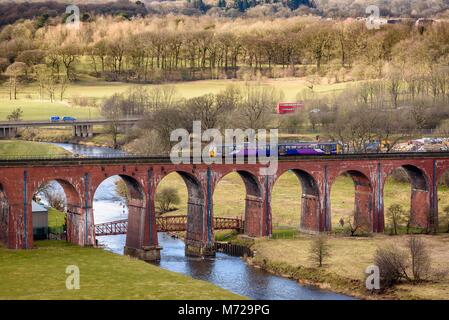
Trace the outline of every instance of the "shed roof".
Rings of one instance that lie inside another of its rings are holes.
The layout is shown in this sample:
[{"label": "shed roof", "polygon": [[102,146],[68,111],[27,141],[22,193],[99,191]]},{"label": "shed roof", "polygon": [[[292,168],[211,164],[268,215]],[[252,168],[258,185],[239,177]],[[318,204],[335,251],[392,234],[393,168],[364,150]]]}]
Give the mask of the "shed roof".
[{"label": "shed roof", "polygon": [[48,212],[48,210],[42,205],[34,201],[32,201],[32,210],[33,214],[35,212]]}]

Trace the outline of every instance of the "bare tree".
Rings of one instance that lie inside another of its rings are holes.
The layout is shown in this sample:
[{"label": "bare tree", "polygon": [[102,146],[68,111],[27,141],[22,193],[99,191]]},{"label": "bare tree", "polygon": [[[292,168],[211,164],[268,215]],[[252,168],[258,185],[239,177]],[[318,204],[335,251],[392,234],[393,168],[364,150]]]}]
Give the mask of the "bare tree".
[{"label": "bare tree", "polygon": [[391,105],[396,109],[398,106],[398,100],[401,92],[402,86],[402,82],[403,76],[399,68],[389,63],[386,67],[386,80],[388,91],[390,95],[391,99]]},{"label": "bare tree", "polygon": [[55,192],[53,192],[48,194],[47,193],[46,197],[50,207],[62,212],[66,211],[65,210],[66,205],[65,204],[65,199],[63,195],[59,193]]},{"label": "bare tree", "polygon": [[64,95],[67,89],[69,82],[68,78],[65,75],[63,78],[62,76],[59,82],[60,92],[60,101],[63,101]]},{"label": "bare tree", "polygon": [[80,53],[80,49],[77,44],[72,43],[64,45],[57,51],[60,57],[60,59],[64,66],[66,70],[66,75],[67,79],[75,79],[76,76],[74,66],[73,66],[76,61],[77,57]]},{"label": "bare tree", "polygon": [[355,236],[360,232],[362,233],[369,232],[369,221],[365,218],[353,211],[351,215],[347,217],[346,221],[347,222],[342,225],[346,224],[347,225],[347,229],[350,235],[351,236]]},{"label": "bare tree", "polygon": [[329,123],[326,127],[327,133],[335,140],[341,141],[344,145],[348,145],[353,152],[367,152],[367,142],[375,140],[374,126],[376,114],[369,112],[362,106],[357,106],[353,108],[348,107],[347,110],[339,111],[334,123]]},{"label": "bare tree", "polygon": [[35,81],[37,81],[39,89],[39,96],[42,101],[44,97],[44,94],[47,78],[51,73],[51,70],[44,64],[38,64],[40,65],[35,65],[32,70]]},{"label": "bare tree", "polygon": [[391,232],[392,234],[397,235],[398,233],[398,229],[400,226],[405,220],[406,213],[402,206],[399,204],[391,204],[387,210],[387,219],[390,226]]},{"label": "bare tree", "polygon": [[416,236],[413,236],[408,239],[407,244],[408,249],[410,253],[411,264],[411,268],[414,281],[421,281],[427,279],[430,275],[431,267],[431,261],[429,253],[423,239]]},{"label": "bare tree", "polygon": [[122,103],[122,99],[121,95],[115,94],[104,102],[101,107],[101,114],[111,122],[106,126],[107,133],[111,136],[113,148],[116,149],[118,146],[119,124],[119,120],[123,115]]},{"label": "bare tree", "polygon": [[270,115],[273,111],[276,105],[282,99],[282,93],[275,89],[270,87],[246,85],[242,91],[241,97],[242,97],[238,105],[238,118],[237,122],[244,128],[248,128],[257,129],[266,127],[271,119]]},{"label": "bare tree", "polygon": [[324,235],[320,235],[316,237],[315,237],[312,242],[310,246],[309,253],[309,257],[311,261],[320,267],[322,267],[324,262],[330,255],[330,250],[329,246],[327,242],[327,237]]},{"label": "bare tree", "polygon": [[159,110],[163,108],[169,108],[174,107],[178,104],[180,99],[177,92],[176,87],[172,85],[160,85],[162,86],[157,86],[150,88],[147,92],[149,101],[148,102],[148,111],[155,111]]},{"label": "bare tree", "polygon": [[42,197],[47,200],[50,207],[62,212],[65,211],[66,203],[65,196],[55,188],[55,185],[50,182],[48,183],[44,183],[39,186],[37,192],[33,196],[33,201],[39,202]]},{"label": "bare tree", "polygon": [[16,62],[7,67],[5,73],[9,78],[9,94],[10,100],[16,100],[17,98],[17,92],[18,86],[20,82],[21,77],[25,75],[26,71],[26,64],[22,62]]},{"label": "bare tree", "polygon": [[185,107],[187,110],[187,112],[190,116],[192,121],[198,120],[201,121],[202,129],[205,130],[215,128],[223,128],[230,113],[234,110],[235,106],[228,102],[225,97],[212,94],[208,94],[203,96],[192,98],[186,101],[185,102]]},{"label": "bare tree", "polygon": [[49,97],[52,104],[55,99],[55,98],[57,87],[57,76],[51,74],[47,74],[47,76],[45,82],[45,88],[49,95]]}]

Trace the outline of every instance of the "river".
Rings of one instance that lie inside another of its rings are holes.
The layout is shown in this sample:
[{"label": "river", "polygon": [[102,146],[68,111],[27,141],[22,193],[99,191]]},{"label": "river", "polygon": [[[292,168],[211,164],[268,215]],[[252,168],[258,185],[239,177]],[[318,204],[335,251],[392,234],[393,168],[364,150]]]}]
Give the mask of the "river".
[{"label": "river", "polygon": [[[155,264],[164,269],[188,275],[194,278],[207,281],[235,293],[252,299],[281,300],[343,300],[352,299],[351,297],[308,286],[301,285],[296,281],[280,277],[248,265],[240,258],[217,252],[216,257],[204,259],[200,258],[186,257],[184,253],[184,245],[183,241],[171,237],[164,233],[158,233],[159,244],[163,249],[161,253],[161,260]],[[122,200],[115,192],[115,182],[118,177],[111,177],[103,182],[98,188],[95,193],[93,206],[95,223],[99,223],[127,218],[127,209]],[[57,143],[57,145],[77,154],[84,155],[97,155],[119,153],[123,152],[107,148],[85,146],[81,145]],[[123,254],[126,235],[98,237],[98,242],[107,250],[119,254]]]}]

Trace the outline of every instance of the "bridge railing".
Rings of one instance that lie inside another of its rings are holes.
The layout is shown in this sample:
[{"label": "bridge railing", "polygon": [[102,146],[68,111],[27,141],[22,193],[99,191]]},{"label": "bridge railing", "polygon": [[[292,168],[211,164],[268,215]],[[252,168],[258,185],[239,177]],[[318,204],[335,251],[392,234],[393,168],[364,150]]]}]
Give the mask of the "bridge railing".
[{"label": "bridge railing", "polygon": [[156,223],[158,227],[158,232],[167,232],[184,231],[186,230],[187,220],[187,216],[161,216],[156,218]]},{"label": "bridge railing", "polygon": [[244,226],[243,219],[238,217],[234,218],[215,217],[214,220],[214,229],[219,230],[226,230],[230,229],[243,230]]},{"label": "bridge railing", "polygon": [[[183,215],[177,216],[165,216],[157,217],[156,220],[157,228],[158,232],[178,232],[187,230],[187,216]],[[108,222],[95,225],[95,235],[98,236],[112,235],[127,234],[128,220],[118,220],[116,221]],[[244,228],[244,222],[242,218],[234,218],[216,217],[214,220],[214,230],[237,230],[242,231]]]},{"label": "bridge railing", "polygon": [[109,235],[115,235],[126,234],[128,225],[128,220],[118,220],[120,221],[115,221],[103,223],[95,225],[95,234],[96,236]]}]

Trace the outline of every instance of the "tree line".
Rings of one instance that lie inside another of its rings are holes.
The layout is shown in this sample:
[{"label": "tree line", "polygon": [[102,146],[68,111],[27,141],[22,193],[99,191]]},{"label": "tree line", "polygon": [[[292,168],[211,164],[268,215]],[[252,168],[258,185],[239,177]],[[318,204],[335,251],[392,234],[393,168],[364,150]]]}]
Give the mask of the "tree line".
[{"label": "tree line", "polygon": [[282,96],[281,92],[273,88],[247,84],[243,87],[230,86],[218,94],[208,94],[198,97],[187,99],[179,96],[173,86],[162,86],[145,89],[141,87],[132,87],[124,94],[116,94],[105,100],[101,107],[102,115],[112,121],[106,131],[111,137],[114,147],[118,147],[118,141],[119,129],[118,120],[126,116],[141,116],[142,120],[137,128],[127,133],[125,143],[125,149],[136,154],[158,155],[166,154],[170,151],[172,144],[169,137],[172,131],[179,128],[183,128],[191,132],[193,121],[201,121],[202,130],[213,129],[225,130],[226,128],[259,129],[266,128],[272,121],[273,107]]},{"label": "tree line", "polygon": [[[408,86],[401,82],[400,99],[388,89],[391,85],[387,80],[374,80],[351,86],[337,95],[304,99],[306,108],[289,115],[278,115],[273,112],[277,102],[283,99],[283,92],[268,86],[248,83],[242,87],[230,86],[221,92],[187,99],[180,97],[173,86],[168,85],[156,86],[146,89],[140,86],[131,87],[126,93],[116,94],[105,100],[101,107],[103,116],[112,120],[128,116],[140,116],[144,119],[138,128],[127,134],[124,147],[130,152],[148,154],[165,154],[171,149],[170,133],[177,128],[183,128],[191,131],[193,121],[201,120],[203,130],[210,129],[240,128],[244,129],[277,128],[283,133],[316,133],[320,140],[339,141],[343,147],[343,152],[390,152],[399,143],[427,129],[432,129],[444,135],[449,131],[449,70],[441,74],[440,82],[445,83],[445,89],[440,91],[422,90],[412,95]],[[118,146],[117,139],[120,129],[112,123],[108,132],[112,135],[114,147]],[[435,96],[429,92],[439,92]],[[299,98],[305,93],[298,93]],[[419,85],[425,88],[426,84]]]},{"label": "tree line", "polygon": [[4,27],[0,33],[0,70],[4,71],[12,64],[19,62],[26,64],[25,75],[36,78],[33,68],[42,64],[53,75],[64,74],[70,80],[77,80],[79,73],[86,72],[95,77],[113,81],[117,80],[143,83],[201,79],[274,77],[318,75],[327,77],[329,82],[337,82],[353,79],[369,79],[382,78],[385,74],[385,65],[394,63],[403,70],[430,72],[439,65],[447,65],[448,53],[449,23],[440,22],[420,30],[409,24],[388,25],[378,30],[368,30],[364,23],[355,21],[325,21],[315,18],[266,19],[261,21],[257,19],[234,20],[206,17],[178,17],[142,18],[131,21],[116,17],[103,17],[82,24],[81,30],[69,30],[64,25],[46,26],[38,29],[33,21],[28,20]]},{"label": "tree line", "polygon": [[[366,8],[370,5],[378,5],[381,16],[400,17],[410,17],[417,18],[422,17],[447,16],[449,5],[448,1],[430,0],[398,0],[394,1],[376,0],[267,0],[187,0],[183,2],[177,1],[163,1],[141,0],[134,1],[124,0],[113,1],[109,0],[96,1],[92,0],[79,0],[75,1],[81,10],[83,20],[88,20],[97,15],[113,15],[122,16],[131,19],[138,16],[161,15],[205,15],[235,18],[240,17],[284,17],[313,14],[328,17],[340,18],[351,17],[366,17]],[[36,19],[38,24],[42,26],[52,19],[58,19],[64,15],[66,7],[74,2],[61,0],[59,1],[25,1],[0,3],[0,26],[10,24],[23,19]]]},{"label": "tree line", "polygon": [[[6,25],[15,23],[17,21],[25,19],[31,19],[35,20],[36,26],[41,27],[48,23],[53,19],[60,22],[65,17],[66,7],[74,2],[68,2],[59,1],[15,2],[11,1],[0,3],[0,27]],[[96,15],[118,15],[130,18],[137,16],[143,16],[149,13],[142,1],[136,1],[121,0],[119,1],[74,1],[79,8],[82,14],[81,19],[85,21]]]}]

